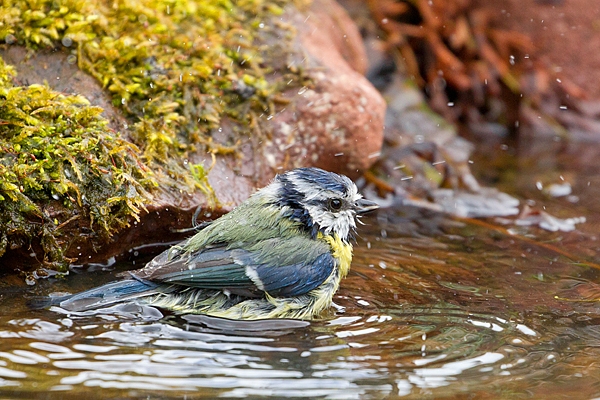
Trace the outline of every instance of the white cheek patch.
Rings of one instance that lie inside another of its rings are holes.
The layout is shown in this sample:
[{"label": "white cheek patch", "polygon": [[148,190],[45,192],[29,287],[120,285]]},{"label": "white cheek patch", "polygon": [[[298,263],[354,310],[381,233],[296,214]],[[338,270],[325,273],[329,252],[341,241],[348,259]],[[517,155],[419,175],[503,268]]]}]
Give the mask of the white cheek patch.
[{"label": "white cheek patch", "polygon": [[317,224],[326,236],[334,232],[342,239],[347,239],[351,229],[355,229],[356,225],[353,211],[349,210],[341,211],[337,213],[333,213],[329,211],[326,211],[317,206],[307,206],[307,209],[313,221]]},{"label": "white cheek patch", "polygon": [[[291,184],[301,197],[301,205],[307,211],[311,219],[325,235],[336,233],[342,240],[347,240],[352,230],[356,229],[356,214],[354,208],[355,202],[362,198],[356,186],[348,177],[331,174],[332,182],[322,184],[317,180],[306,179],[301,172],[291,171],[285,174],[287,178],[286,185]],[[255,194],[265,198],[268,202],[275,203],[280,200],[277,196],[282,196],[282,183],[276,180]],[[340,198],[349,204],[349,208],[337,212],[329,211],[327,204],[331,198]],[[251,270],[245,272],[258,286],[262,284],[255,271]],[[340,190],[329,190],[333,183],[341,185]],[[286,214],[287,208],[283,208],[281,213]]]},{"label": "white cheek patch", "polygon": [[[325,209],[321,206],[316,205],[304,204],[304,206],[308,211],[311,218],[327,236],[333,232],[337,233],[341,239],[346,240],[352,230],[356,228],[355,212],[349,209],[341,211],[335,213]],[[321,190],[313,193],[310,199],[320,201],[325,204],[329,198],[338,197],[339,193]],[[362,198],[355,184],[350,181],[349,190],[345,199],[352,204]]]}]

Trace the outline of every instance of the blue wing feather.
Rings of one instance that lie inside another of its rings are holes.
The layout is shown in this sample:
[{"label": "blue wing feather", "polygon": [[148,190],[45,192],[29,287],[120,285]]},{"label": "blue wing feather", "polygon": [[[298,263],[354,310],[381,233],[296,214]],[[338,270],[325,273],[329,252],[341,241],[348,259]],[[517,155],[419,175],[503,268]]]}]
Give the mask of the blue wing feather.
[{"label": "blue wing feather", "polygon": [[[158,285],[154,283],[146,281],[134,279],[113,282],[79,293],[55,299],[51,299],[51,304],[55,304],[67,310],[74,311],[82,311],[110,305],[122,301],[152,294],[158,289]],[[168,292],[168,289],[160,289],[160,292]]]},{"label": "blue wing feather", "polygon": [[[227,289],[233,292],[257,295],[263,290],[275,297],[286,297],[302,295],[316,288],[329,277],[335,266],[335,260],[326,246],[316,245],[310,240],[311,250],[304,252],[290,252],[288,248],[282,251],[279,241],[275,240],[271,243],[251,250],[238,247],[229,248],[224,245],[206,248],[199,252],[187,253],[179,253],[173,258],[160,254],[151,266],[134,273],[139,279],[207,289]],[[247,266],[256,272],[250,276],[246,273]],[[254,282],[257,276],[260,282]]]},{"label": "blue wing feather", "polygon": [[330,253],[325,253],[318,256],[316,259],[291,265],[283,266],[276,266],[265,264],[259,265],[255,269],[259,277],[263,284],[264,290],[272,296],[279,297],[290,297],[305,294],[321,285],[331,274],[335,266],[335,260]]},{"label": "blue wing feather", "polygon": [[166,262],[153,265],[151,269],[143,269],[135,274],[141,278],[157,282],[163,282],[186,286],[210,289],[242,288],[249,289],[254,285],[252,281],[245,273],[245,267],[235,262],[235,254],[243,250],[222,247],[206,248],[200,252],[186,253]]}]

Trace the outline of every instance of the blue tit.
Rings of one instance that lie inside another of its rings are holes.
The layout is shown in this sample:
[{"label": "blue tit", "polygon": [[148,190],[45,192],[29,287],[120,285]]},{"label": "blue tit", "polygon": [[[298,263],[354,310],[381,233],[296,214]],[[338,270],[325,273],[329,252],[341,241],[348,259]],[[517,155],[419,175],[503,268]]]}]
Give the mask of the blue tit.
[{"label": "blue tit", "polygon": [[300,168],[276,176],[270,184],[255,193],[235,209],[204,227],[193,236],[158,255],[142,269],[130,273],[129,279],[114,282],[74,295],[57,299],[52,303],[70,311],[82,311],[101,308],[120,302],[135,301],[181,313],[199,313],[234,319],[292,318],[299,319],[311,319],[330,306],[341,280],[348,274],[352,257],[352,242],[358,215],[377,208],[376,204],[362,198],[353,182],[347,177],[315,168]]}]

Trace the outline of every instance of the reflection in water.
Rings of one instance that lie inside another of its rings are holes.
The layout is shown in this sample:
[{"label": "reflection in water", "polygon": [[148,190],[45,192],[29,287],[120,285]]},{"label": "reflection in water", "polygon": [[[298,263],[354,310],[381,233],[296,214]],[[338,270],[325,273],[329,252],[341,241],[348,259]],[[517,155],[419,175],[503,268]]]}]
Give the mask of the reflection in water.
[{"label": "reflection in water", "polygon": [[[369,225],[361,232],[351,273],[335,298],[336,307],[314,322],[280,320],[241,322],[196,315],[177,316],[148,306],[127,304],[81,313],[69,313],[60,309],[30,311],[25,307],[26,297],[54,290],[75,292],[111,280],[115,272],[97,271],[43,283],[29,291],[0,293],[0,396],[25,398],[97,395],[99,387],[104,397],[264,397],[381,398],[386,397],[429,398],[466,396],[495,398],[575,396],[581,398],[599,397],[600,315],[598,306],[600,271],[584,263],[596,257],[598,246],[586,226],[574,233],[547,233],[531,229],[524,234],[538,236],[524,240],[486,227],[411,208],[400,208],[363,220]],[[560,239],[567,250],[581,255],[578,264],[551,249]],[[594,223],[598,216],[591,215],[587,220]],[[578,192],[583,203],[585,193]]]},{"label": "reflection in water", "polygon": [[[487,384],[505,385],[511,382],[553,377],[553,365],[564,364],[574,353],[553,351],[551,343],[574,333],[572,324],[562,331],[547,329],[538,315],[557,316],[561,311],[550,308],[550,302],[565,307],[552,297],[561,278],[537,279],[536,263],[517,263],[500,241],[474,240],[464,244],[475,228],[438,217],[436,238],[428,236],[418,210],[408,209],[381,215],[371,221],[373,234],[363,236],[357,250],[353,272],[336,298],[337,308],[322,320],[310,322],[285,320],[239,322],[199,315],[171,315],[147,305],[121,304],[106,309],[74,313],[55,308],[49,311],[30,311],[25,319],[19,306],[13,315],[5,303],[0,334],[0,384],[7,391],[38,393],[42,390],[57,392],[85,392],[101,386],[108,395],[139,395],[159,391],[178,393],[191,392],[207,397],[286,396],[341,398],[378,398],[389,395],[419,397],[428,393],[464,393],[490,389]],[[414,224],[419,237],[411,238],[393,227]],[[473,257],[473,249],[487,255],[485,260]],[[556,263],[555,274],[572,265]],[[597,341],[598,333],[586,327],[589,335]],[[517,268],[521,274],[506,273]],[[68,282],[77,284],[77,276]],[[574,286],[571,279],[564,285]]]},{"label": "reflection in water", "polygon": [[[348,398],[377,397],[394,393],[403,395],[452,385],[459,377],[476,382],[492,373],[500,374],[527,362],[527,352],[498,345],[507,342],[521,346],[537,334],[525,325],[486,315],[470,313],[451,305],[430,308],[392,307],[379,314],[361,313],[359,301],[366,297],[354,296],[354,300],[341,298],[347,310],[353,309],[358,312],[353,316],[341,314],[329,320],[310,323],[284,320],[243,322],[223,320],[204,316],[162,317],[159,311],[145,305],[121,310],[113,307],[104,314],[60,316],[54,323],[37,318],[8,320],[11,328],[0,335],[13,340],[12,350],[0,352],[2,385],[16,387],[22,390],[83,391],[94,386],[114,390],[157,391],[202,391],[209,397],[217,395],[240,397],[254,395]],[[153,322],[148,315],[157,316]]]}]

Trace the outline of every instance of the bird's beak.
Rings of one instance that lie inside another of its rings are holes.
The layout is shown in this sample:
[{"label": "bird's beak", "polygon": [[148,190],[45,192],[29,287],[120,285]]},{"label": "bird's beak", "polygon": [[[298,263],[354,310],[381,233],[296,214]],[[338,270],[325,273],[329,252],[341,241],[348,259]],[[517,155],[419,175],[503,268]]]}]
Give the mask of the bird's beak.
[{"label": "bird's beak", "polygon": [[360,199],[355,202],[356,208],[356,213],[358,214],[362,214],[379,208],[378,204],[372,201],[365,199]]}]

